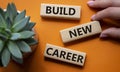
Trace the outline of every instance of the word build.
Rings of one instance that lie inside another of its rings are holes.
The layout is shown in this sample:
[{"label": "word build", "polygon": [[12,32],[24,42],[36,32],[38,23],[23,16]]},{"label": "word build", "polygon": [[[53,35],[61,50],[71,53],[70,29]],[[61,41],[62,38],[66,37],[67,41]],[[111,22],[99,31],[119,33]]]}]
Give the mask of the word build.
[{"label": "word build", "polygon": [[44,54],[44,56],[50,58],[62,61],[67,62],[73,64],[80,65],[78,66],[83,66],[84,64],[85,59],[86,55],[86,53],[73,50],[65,48],[62,47],[49,44],[46,44],[46,48]]},{"label": "word build", "polygon": [[94,21],[92,22],[91,22],[84,24],[73,27],[66,29],[60,31],[61,37],[63,42],[65,43],[79,39],[87,37],[93,35],[101,33],[102,30],[101,29],[100,23],[98,21]]},{"label": "word build", "polygon": [[41,11],[40,15],[43,17],[52,17],[57,18],[70,19],[79,20],[80,18],[81,11],[80,13],[81,7],[79,6],[70,6],[66,5],[52,4],[41,4],[41,9],[40,13]]}]

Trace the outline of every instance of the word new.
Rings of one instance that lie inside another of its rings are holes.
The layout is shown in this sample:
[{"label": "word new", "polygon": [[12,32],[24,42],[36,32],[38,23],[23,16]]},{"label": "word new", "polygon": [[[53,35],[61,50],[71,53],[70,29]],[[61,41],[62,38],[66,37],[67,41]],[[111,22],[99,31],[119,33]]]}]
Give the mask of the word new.
[{"label": "word new", "polygon": [[61,37],[62,37],[62,41],[65,43],[79,39],[83,38],[97,34],[98,34],[102,31],[101,28],[100,23],[98,21],[95,21],[91,22],[84,24],[73,27],[66,29],[60,31]]},{"label": "word new", "polygon": [[81,10],[80,6],[72,6],[64,5],[50,4],[41,4],[41,16],[44,17],[51,17],[60,18],[73,19],[79,20],[80,18],[80,8]]},{"label": "word new", "polygon": [[70,63],[78,65],[83,66],[84,64],[86,53],[73,50],[64,48],[62,47],[57,46],[49,44],[46,45],[45,54],[44,53],[45,57],[46,57],[58,60]]},{"label": "word new", "polygon": [[77,28],[69,31],[70,38],[76,37],[79,36],[93,32],[92,31],[92,25],[88,25],[88,26]]}]

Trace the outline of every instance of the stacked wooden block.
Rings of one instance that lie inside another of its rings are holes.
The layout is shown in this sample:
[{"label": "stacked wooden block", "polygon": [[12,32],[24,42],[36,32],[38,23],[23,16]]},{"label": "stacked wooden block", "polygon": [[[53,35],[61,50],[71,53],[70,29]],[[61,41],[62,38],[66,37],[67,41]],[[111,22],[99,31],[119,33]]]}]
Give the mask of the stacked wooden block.
[{"label": "stacked wooden block", "polygon": [[[71,6],[67,5],[51,4],[43,4],[45,3],[41,4],[41,8],[40,13],[41,17],[53,18],[64,19],[76,20],[80,20],[81,12],[81,6]],[[73,50],[66,48],[65,48],[58,46],[50,44],[46,44],[46,48],[44,54],[44,56],[50,58],[66,62],[78,65],[83,66],[85,61],[86,55],[86,53],[78,51]],[[84,38],[94,35],[101,33],[102,30],[100,25],[99,21],[93,21],[88,23],[87,23],[76,26],[62,30],[60,30],[60,33],[63,43],[67,43],[72,41]]]}]

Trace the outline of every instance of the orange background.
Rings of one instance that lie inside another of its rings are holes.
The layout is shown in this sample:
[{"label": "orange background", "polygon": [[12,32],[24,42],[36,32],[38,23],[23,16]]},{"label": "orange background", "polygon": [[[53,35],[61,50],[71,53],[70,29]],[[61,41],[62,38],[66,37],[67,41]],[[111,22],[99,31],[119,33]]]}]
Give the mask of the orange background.
[{"label": "orange background", "polygon": [[[38,40],[39,42],[38,47],[33,55],[28,58],[29,59],[24,60],[24,64],[22,65],[16,64],[16,63],[11,61],[8,66],[9,67],[4,68],[0,67],[0,72],[120,72],[120,42],[117,41],[112,39],[105,40],[101,40],[98,34],[96,37],[86,38],[86,40],[80,40],[72,42],[67,44],[63,44],[59,33],[60,30],[74,26],[84,23],[88,22],[90,21],[90,17],[96,12],[95,10],[88,7],[86,3],[88,1],[86,0],[0,0],[0,7],[5,8],[9,2],[14,2],[16,5],[18,10],[22,11],[22,10],[26,9],[28,17],[29,16],[31,16],[31,20],[34,22],[36,22],[35,31],[36,29],[36,34],[39,38]],[[61,62],[47,59],[45,59],[43,54],[45,49],[46,43],[48,43],[60,46],[67,48],[74,49],[72,50],[82,51],[87,53],[87,55],[84,67],[77,66]],[[75,5],[82,6],[82,13],[80,21],[63,20],[59,19],[44,19],[40,17],[40,4],[43,3],[49,3],[60,4],[71,5]],[[105,29],[106,27],[110,27],[104,22],[102,22],[102,29]]]}]

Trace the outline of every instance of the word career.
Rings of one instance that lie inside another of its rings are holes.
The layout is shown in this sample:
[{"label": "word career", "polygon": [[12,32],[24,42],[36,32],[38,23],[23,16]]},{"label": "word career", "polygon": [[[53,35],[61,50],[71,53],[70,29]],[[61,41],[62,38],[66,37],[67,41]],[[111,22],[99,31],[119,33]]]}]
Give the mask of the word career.
[{"label": "word career", "polygon": [[70,19],[79,20],[80,19],[80,15],[81,11],[80,13],[81,7],[79,6],[71,6],[65,5],[51,4],[41,4],[41,16],[44,17],[52,17],[66,19]]},{"label": "word career", "polygon": [[81,66],[85,65],[84,64],[85,59],[86,55],[86,53],[73,50],[61,47],[49,44],[47,44],[46,47],[45,51],[44,56],[50,58],[62,61],[69,63],[74,64]]},{"label": "word career", "polygon": [[95,21],[91,22],[84,24],[73,27],[66,29],[60,31],[61,37],[62,37],[62,41],[65,43],[79,39],[83,38],[97,34],[98,34],[102,31],[101,28],[100,23],[98,21]]}]

